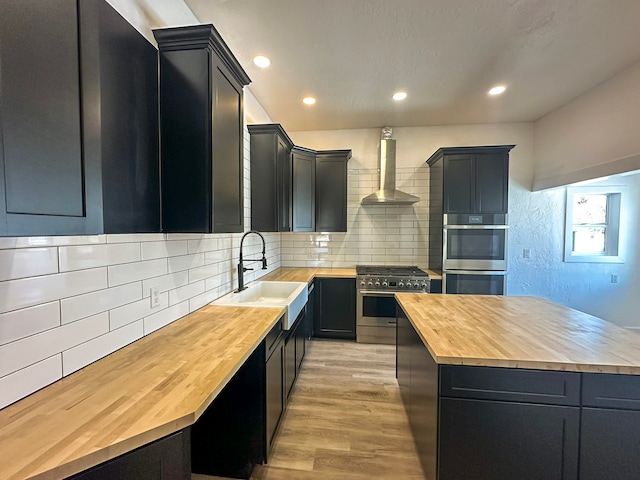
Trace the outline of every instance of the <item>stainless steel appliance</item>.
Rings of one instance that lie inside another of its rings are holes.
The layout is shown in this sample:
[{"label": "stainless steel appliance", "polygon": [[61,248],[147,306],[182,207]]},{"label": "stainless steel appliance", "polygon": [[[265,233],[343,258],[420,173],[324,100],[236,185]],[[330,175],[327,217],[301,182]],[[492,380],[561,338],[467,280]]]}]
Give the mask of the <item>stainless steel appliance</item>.
[{"label": "stainless steel appliance", "polygon": [[506,287],[506,271],[500,271],[461,270],[452,270],[443,272],[442,289],[442,293],[493,295],[504,295]]},{"label": "stainless steel appliance", "polygon": [[396,313],[395,292],[430,293],[430,280],[427,273],[415,266],[356,266],[357,280],[356,335],[357,342],[366,343],[374,343],[395,344]]},{"label": "stainless steel appliance", "polygon": [[473,214],[444,215],[443,222],[443,254],[442,261],[443,283],[443,293],[470,294],[483,294],[504,295],[506,284],[508,227],[506,214],[479,215]]}]

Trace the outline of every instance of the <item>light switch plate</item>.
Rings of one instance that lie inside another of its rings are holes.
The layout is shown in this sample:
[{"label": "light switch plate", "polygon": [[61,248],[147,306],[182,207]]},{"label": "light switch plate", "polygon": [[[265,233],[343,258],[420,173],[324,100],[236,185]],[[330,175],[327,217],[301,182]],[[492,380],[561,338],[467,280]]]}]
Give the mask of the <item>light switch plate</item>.
[{"label": "light switch plate", "polygon": [[150,288],[150,305],[152,309],[160,306],[159,287],[155,286]]}]

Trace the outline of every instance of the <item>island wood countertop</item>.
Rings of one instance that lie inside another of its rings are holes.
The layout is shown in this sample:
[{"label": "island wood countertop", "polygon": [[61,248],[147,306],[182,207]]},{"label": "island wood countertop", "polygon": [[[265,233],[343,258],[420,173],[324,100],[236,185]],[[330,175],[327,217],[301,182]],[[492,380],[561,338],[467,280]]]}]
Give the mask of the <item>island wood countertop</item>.
[{"label": "island wood countertop", "polygon": [[413,325],[433,358],[439,364],[503,367],[621,374],[640,374],[640,334],[587,314],[535,297],[486,296],[476,295],[435,295],[396,293],[395,297]]},{"label": "island wood countertop", "polygon": [[60,479],[89,468],[187,427],[195,422],[264,338],[283,313],[283,308],[216,306],[208,305],[119,350],[0,411],[0,480],[29,478]]}]

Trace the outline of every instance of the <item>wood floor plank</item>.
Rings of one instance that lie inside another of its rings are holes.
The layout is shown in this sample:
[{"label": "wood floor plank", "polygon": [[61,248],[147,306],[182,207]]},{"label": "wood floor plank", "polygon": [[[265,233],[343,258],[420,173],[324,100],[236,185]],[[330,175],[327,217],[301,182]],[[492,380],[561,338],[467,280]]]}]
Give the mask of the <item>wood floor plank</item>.
[{"label": "wood floor plank", "polygon": [[269,464],[256,467],[251,480],[369,480],[373,478],[384,480],[425,480],[395,377],[395,346],[360,344],[352,342],[324,340],[313,340],[308,343],[307,355],[289,403]]}]

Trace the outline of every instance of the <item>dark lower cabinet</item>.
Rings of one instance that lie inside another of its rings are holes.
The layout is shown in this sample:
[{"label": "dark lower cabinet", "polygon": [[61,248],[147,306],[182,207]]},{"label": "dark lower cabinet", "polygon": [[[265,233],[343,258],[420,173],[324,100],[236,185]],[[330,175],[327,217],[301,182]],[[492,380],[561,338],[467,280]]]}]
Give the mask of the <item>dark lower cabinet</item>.
[{"label": "dark lower cabinet", "polygon": [[[580,444],[580,409],[581,373],[520,369],[439,365],[434,361],[404,311],[397,306],[397,378],[426,479],[431,480],[540,480],[544,479],[577,480]],[[584,477],[582,468],[580,478],[634,478],[630,477]]]},{"label": "dark lower cabinet", "polygon": [[69,477],[70,480],[189,480],[191,476],[190,438],[189,429],[185,429],[169,436],[97,466],[79,474]]},{"label": "dark lower cabinet", "polygon": [[284,363],[285,354],[284,349],[284,335],[279,335],[276,342],[271,350],[271,353],[267,352],[267,356],[265,364],[265,389],[266,393],[265,402],[265,444],[264,461],[266,462],[269,457],[285,407]]},{"label": "dark lower cabinet", "polygon": [[397,367],[396,372],[402,398],[408,417],[426,480],[433,480],[437,478],[436,464],[437,460],[438,434],[438,367],[424,347],[422,341],[401,308],[397,306]]},{"label": "dark lower cabinet", "polygon": [[578,446],[580,409],[575,407],[449,398],[440,398],[439,449],[438,462],[439,480],[502,480],[525,479],[530,480],[577,479],[578,463]]},{"label": "dark lower cabinet", "polygon": [[160,232],[160,218],[157,50],[104,0],[5,0],[0,17],[0,178],[0,235],[61,235],[115,233]]},{"label": "dark lower cabinet", "polygon": [[315,278],[315,291],[314,336],[328,338],[351,339],[355,340],[356,334],[356,283],[354,278]]},{"label": "dark lower cabinet", "polygon": [[262,342],[252,354],[191,428],[191,442],[192,468],[194,473],[236,478],[249,478],[255,465],[260,464],[265,460],[265,391],[267,407],[269,400],[269,374],[265,370],[266,342]]},{"label": "dark lower cabinet", "polygon": [[640,478],[640,375],[591,374],[586,372],[583,376],[582,401],[583,405],[581,423],[580,468],[580,480],[592,480],[610,478],[630,480]]},{"label": "dark lower cabinet", "polygon": [[288,398],[290,394],[296,379],[297,362],[296,355],[296,335],[292,328],[285,341],[284,356],[284,369],[285,391],[285,398]]}]

